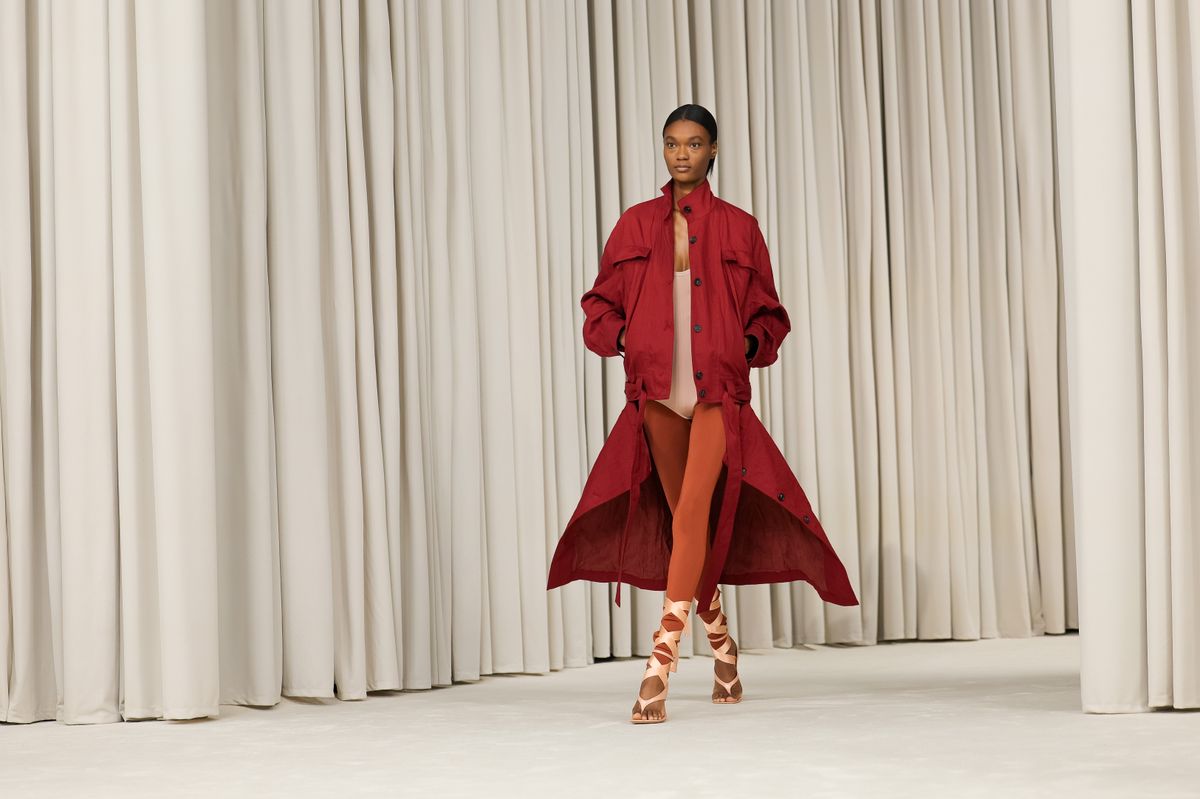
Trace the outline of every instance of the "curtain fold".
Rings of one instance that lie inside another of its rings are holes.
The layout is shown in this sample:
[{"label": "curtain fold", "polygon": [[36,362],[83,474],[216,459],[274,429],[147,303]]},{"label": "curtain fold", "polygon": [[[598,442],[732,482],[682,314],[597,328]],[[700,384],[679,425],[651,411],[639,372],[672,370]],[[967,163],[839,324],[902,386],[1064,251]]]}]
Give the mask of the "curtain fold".
[{"label": "curtain fold", "polygon": [[[740,647],[1030,635],[1077,627],[1065,393],[1066,314],[1059,270],[1049,15],[1039,4],[822,0],[562,3],[543,0],[256,0],[252,2],[30,1],[0,5],[0,597],[0,720],[82,723],[217,715],[219,703],[274,705],[284,696],[365,698],[369,691],[432,688],[496,673],[544,673],[613,656],[648,655],[662,596],[638,589],[617,609],[609,586],[582,582],[545,592],[547,562],[624,397],[621,363],[583,350],[578,299],[593,280],[601,246],[623,208],[655,196],[662,177],[661,122],[681,102],[705,104],[721,123],[714,192],[760,219],[794,328],[777,365],[755,374],[755,407],[804,485],[860,593],[860,607],[825,606],[806,583],[727,587],[725,606]],[[680,651],[709,655],[698,620]]]},{"label": "curtain fold", "polygon": [[1195,380],[1200,371],[1200,331],[1192,313],[1200,299],[1200,281],[1195,268],[1200,249],[1195,223],[1200,209],[1196,108],[1200,105],[1196,54],[1200,52],[1200,13],[1195,4],[1141,0],[1131,3],[1105,2],[1083,15],[1066,2],[1053,5],[1056,98],[1062,96],[1057,150],[1062,156],[1062,237],[1071,371],[1071,438],[1075,449],[1074,492],[1079,499],[1079,587],[1081,609],[1089,620],[1082,640],[1081,683],[1084,711],[1103,713],[1138,712],[1158,707],[1200,707],[1200,656],[1196,633],[1200,599],[1196,586],[1200,568],[1194,532],[1198,521],[1192,500],[1200,486]]}]

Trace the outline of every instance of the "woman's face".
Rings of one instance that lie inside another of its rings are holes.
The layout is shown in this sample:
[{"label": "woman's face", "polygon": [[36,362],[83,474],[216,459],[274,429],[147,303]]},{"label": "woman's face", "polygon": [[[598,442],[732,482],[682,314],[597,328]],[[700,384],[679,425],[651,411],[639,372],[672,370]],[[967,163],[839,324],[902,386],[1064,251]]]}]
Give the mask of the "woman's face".
[{"label": "woman's face", "polygon": [[669,125],[664,132],[663,147],[664,160],[670,174],[680,184],[697,184],[706,177],[709,162],[717,153],[717,144],[710,140],[708,132],[701,124],[688,120],[677,120]]}]

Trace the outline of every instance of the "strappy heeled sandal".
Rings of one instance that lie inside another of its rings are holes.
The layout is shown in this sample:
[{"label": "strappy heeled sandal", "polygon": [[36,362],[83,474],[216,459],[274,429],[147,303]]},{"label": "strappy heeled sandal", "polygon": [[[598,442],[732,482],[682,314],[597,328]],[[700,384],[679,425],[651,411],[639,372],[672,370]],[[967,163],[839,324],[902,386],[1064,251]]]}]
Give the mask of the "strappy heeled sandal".
[{"label": "strappy heeled sandal", "polygon": [[[642,680],[642,684],[651,677],[657,677],[661,682],[663,687],[659,693],[649,698],[642,698],[640,686],[634,712],[640,714],[642,718],[630,718],[633,724],[660,723],[666,720],[665,702],[669,687],[668,679],[669,673],[677,670],[679,642],[686,627],[688,614],[691,607],[691,600],[672,601],[664,598],[663,615],[664,620],[669,614],[680,620],[682,626],[677,630],[668,630],[660,621],[660,628],[653,634],[654,648],[650,654]],[[646,718],[646,708],[660,701],[664,703],[661,718]],[[670,657],[667,662],[660,662],[655,653],[660,645],[665,646]]]},{"label": "strappy heeled sandal", "polygon": [[[716,660],[731,664],[736,668],[737,658],[736,652],[730,655],[730,650],[736,646],[728,634],[727,619],[720,606],[720,591],[715,589],[707,614],[718,610],[718,614],[711,622],[705,621],[703,615],[700,616],[705,628]],[[733,679],[727,682],[717,677],[714,669],[714,692],[717,684],[725,690],[725,698],[713,697],[713,704],[735,704],[741,701],[742,695],[733,696],[733,686],[740,684],[740,674],[735,675]]]}]

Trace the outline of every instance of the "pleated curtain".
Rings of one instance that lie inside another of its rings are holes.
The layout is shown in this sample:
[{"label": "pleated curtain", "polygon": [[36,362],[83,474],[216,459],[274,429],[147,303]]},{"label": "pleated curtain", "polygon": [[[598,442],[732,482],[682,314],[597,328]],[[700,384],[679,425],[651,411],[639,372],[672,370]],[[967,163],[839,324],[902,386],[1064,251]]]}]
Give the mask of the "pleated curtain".
[{"label": "pleated curtain", "polygon": [[[725,589],[732,630],[741,647],[1036,635],[1077,628],[1064,297],[1059,252],[1050,9],[1028,2],[560,2],[550,0],[173,2],[30,0],[0,4],[0,447],[0,720],[84,723],[218,715],[220,703],[272,705],[285,696],[364,698],[369,691],[428,688],[497,673],[541,673],[650,651],[662,595],[638,590],[616,609],[611,586],[580,582],[545,592],[547,561],[623,399],[621,363],[584,350],[578,299],[594,278],[600,247],[624,207],[654,196],[665,179],[660,138],[664,117],[684,101],[707,105],[721,124],[714,192],[758,217],[794,327],[776,365],[755,375],[755,406],[801,480],[860,594],[860,607],[826,606],[806,583]],[[709,653],[698,622],[682,643],[685,656]]]},{"label": "pleated curtain", "polygon": [[[745,647],[910,638],[970,638],[1059,632],[1075,626],[1073,535],[1065,475],[1059,284],[1056,245],[1047,12],[1033,4],[806,3],[692,5],[687,16],[663,6],[618,5],[610,25],[599,7],[595,36],[617,61],[615,89],[604,89],[606,70],[597,67],[598,97],[634,95],[634,121],[621,114],[621,126],[657,138],[663,113],[690,93],[718,113],[723,148],[714,176],[718,194],[758,215],[777,261],[780,297],[798,320],[780,363],[759,376],[754,403],[807,489],[840,554],[860,577],[861,608],[826,607],[806,584],[727,588],[734,633]],[[635,590],[632,653],[645,654],[662,606],[658,596]],[[652,184],[661,160],[653,140],[637,146],[640,182]],[[672,50],[683,27],[690,47]],[[625,76],[622,61],[632,61],[642,72]],[[607,376],[619,388],[619,364]],[[691,53],[712,54],[692,64]]]},{"label": "pleated curtain", "polygon": [[1200,3],[1146,0],[1128,3],[1105,0],[1085,10],[1065,1],[1054,4],[1055,97],[1060,97],[1056,148],[1061,154],[1061,227],[1068,323],[1071,439],[1078,442],[1074,467],[1079,529],[1079,587],[1082,623],[1081,689],[1084,711],[1105,713],[1138,712],[1157,707],[1200,708],[1200,552],[1196,541],[1200,464],[1200,325],[1195,316],[1200,303],[1200,153],[1196,112],[1200,104]]}]

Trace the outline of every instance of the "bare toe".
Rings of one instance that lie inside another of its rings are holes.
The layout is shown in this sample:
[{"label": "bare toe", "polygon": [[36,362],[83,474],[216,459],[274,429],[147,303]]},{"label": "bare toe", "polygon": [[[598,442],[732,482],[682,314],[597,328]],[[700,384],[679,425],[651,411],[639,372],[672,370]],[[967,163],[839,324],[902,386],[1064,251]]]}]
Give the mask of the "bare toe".
[{"label": "bare toe", "polygon": [[639,700],[635,700],[632,710],[632,720],[636,721],[645,720],[656,720],[664,718],[662,699],[645,705],[643,709],[639,710],[644,701],[659,694],[665,687],[663,681],[653,676],[644,679],[639,693]]}]

